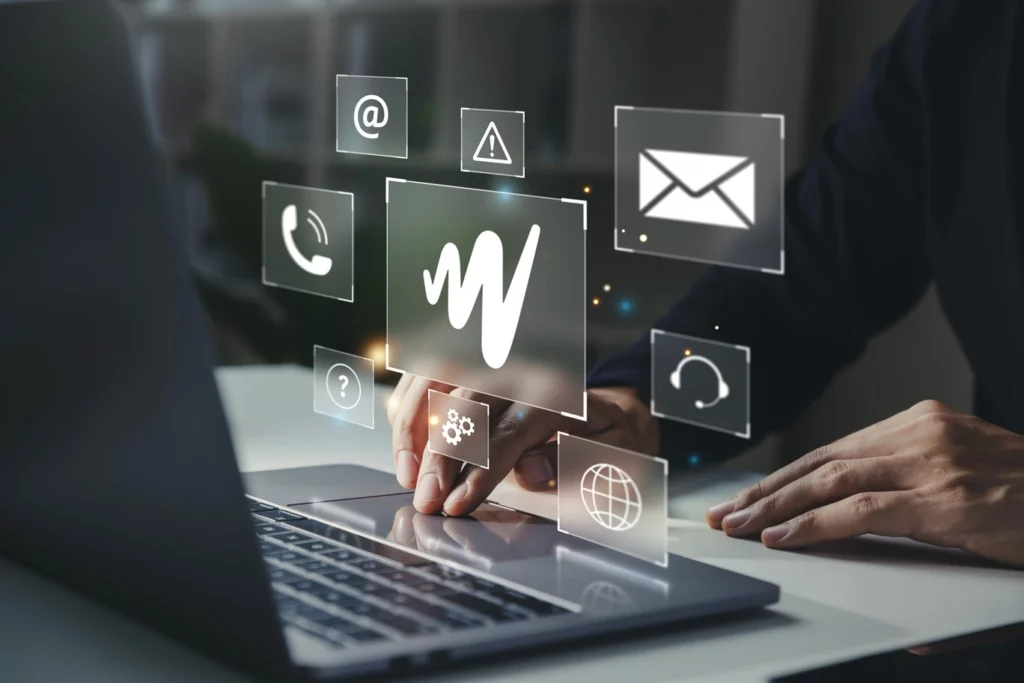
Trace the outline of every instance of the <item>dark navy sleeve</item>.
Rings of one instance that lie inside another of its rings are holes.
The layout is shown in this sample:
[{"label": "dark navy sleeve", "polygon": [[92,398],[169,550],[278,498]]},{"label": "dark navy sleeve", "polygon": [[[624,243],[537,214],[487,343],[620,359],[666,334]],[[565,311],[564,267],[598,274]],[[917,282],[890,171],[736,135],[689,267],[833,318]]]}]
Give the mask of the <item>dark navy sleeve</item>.
[{"label": "dark navy sleeve", "polygon": [[[658,329],[751,347],[751,417],[754,439],[788,426],[822,393],[836,373],[859,356],[870,339],[908,313],[925,292],[931,280],[924,237],[925,104],[923,95],[926,59],[944,13],[941,2],[920,2],[905,19],[894,36],[876,53],[868,75],[838,123],[829,129],[812,164],[788,182],[786,191],[785,276],[725,268],[712,269],[654,326]],[[588,378],[591,386],[621,386],[635,388],[645,402],[651,398],[650,335],[646,334],[625,351],[598,364]],[[750,444],[740,439],[662,419],[662,455],[677,460],[695,452],[712,459],[731,456]]]}]

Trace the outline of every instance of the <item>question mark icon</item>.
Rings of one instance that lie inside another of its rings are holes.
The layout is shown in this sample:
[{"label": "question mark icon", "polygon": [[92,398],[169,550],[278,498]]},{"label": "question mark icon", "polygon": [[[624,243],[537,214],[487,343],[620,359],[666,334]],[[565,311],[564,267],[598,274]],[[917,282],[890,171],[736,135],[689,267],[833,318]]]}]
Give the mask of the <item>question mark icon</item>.
[{"label": "question mark icon", "polygon": [[344,363],[336,363],[329,367],[324,378],[324,387],[326,391],[326,398],[341,410],[350,410],[360,403],[361,395],[361,382],[359,377],[352,367]]}]

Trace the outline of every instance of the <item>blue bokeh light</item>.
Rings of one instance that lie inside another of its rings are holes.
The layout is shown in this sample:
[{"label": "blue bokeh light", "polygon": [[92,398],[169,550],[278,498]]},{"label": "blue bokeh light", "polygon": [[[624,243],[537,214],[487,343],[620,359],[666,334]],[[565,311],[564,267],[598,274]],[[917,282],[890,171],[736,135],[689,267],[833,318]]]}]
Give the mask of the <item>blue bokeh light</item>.
[{"label": "blue bokeh light", "polygon": [[494,186],[494,191],[500,193],[500,200],[504,202],[508,202],[512,200],[514,192],[514,188],[511,183],[503,182],[497,182]]}]

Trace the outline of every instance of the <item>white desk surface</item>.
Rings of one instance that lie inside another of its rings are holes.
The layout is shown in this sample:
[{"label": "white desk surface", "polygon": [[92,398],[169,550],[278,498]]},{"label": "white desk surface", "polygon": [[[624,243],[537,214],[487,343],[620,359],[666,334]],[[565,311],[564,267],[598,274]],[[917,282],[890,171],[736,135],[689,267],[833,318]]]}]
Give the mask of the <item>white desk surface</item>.
[{"label": "white desk surface", "polygon": [[[577,681],[618,683],[642,672],[643,681],[756,681],[860,657],[1024,621],[1024,572],[990,567],[958,553],[939,551],[912,543],[865,539],[807,553],[772,552],[755,543],[727,538],[702,524],[702,511],[751,479],[749,475],[719,471],[677,480],[671,488],[673,521],[670,527],[670,548],[677,554],[780,584],[784,596],[776,606],[752,616],[730,618],[595,648],[519,657],[508,663],[438,673],[448,682]],[[226,683],[245,679],[151,631],[0,558],[0,679],[22,682],[72,680],[82,683],[163,682]],[[369,465],[392,472],[390,433],[383,411],[386,395],[375,396],[380,408],[375,432],[313,414],[309,371],[291,366],[219,369],[218,377],[231,423],[240,468],[246,471],[345,462]],[[495,498],[516,507],[550,515],[554,505],[551,494],[527,494],[504,484]]]}]

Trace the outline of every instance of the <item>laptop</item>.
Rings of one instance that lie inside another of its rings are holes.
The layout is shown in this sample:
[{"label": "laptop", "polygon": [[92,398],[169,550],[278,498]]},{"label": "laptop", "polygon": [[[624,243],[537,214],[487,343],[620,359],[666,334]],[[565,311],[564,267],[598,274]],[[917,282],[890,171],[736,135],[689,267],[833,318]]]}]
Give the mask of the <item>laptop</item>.
[{"label": "laptop", "polygon": [[490,503],[465,519],[416,516],[410,497],[387,473],[344,465],[240,475],[213,375],[214,356],[188,269],[184,240],[169,227],[161,174],[140,100],[124,25],[107,3],[57,1],[7,4],[0,12],[0,63],[22,65],[0,73],[0,226],[5,241],[0,260],[6,286],[0,298],[0,355],[5,397],[0,430],[0,553],[236,668],[263,680],[338,679],[452,662],[762,607],[779,599],[776,586],[676,556],[662,569],[558,533],[555,523]]}]

